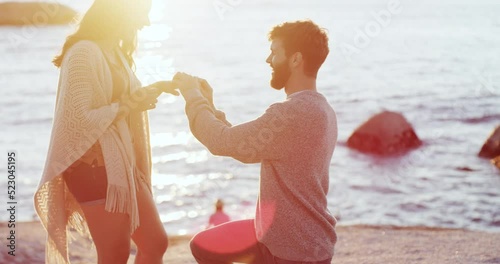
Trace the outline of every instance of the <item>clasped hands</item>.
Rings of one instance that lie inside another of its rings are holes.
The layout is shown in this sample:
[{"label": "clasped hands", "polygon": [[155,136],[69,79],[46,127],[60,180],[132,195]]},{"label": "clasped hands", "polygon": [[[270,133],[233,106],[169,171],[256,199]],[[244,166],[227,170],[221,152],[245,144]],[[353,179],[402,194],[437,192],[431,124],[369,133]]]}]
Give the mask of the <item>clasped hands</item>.
[{"label": "clasped hands", "polygon": [[188,95],[191,91],[196,90],[200,91],[203,96],[208,100],[211,107],[215,109],[213,102],[213,90],[206,80],[201,78],[184,73],[178,71],[174,77],[172,81],[173,86],[179,89],[181,93],[186,100]]},{"label": "clasped hands", "polygon": [[213,102],[213,90],[206,80],[185,73],[177,72],[172,81],[160,81],[139,89],[129,96],[124,96],[121,101],[121,105],[135,112],[147,111],[155,108],[158,101],[157,98],[163,93],[169,93],[178,96],[180,91],[184,98],[187,99],[188,94],[196,91],[197,90],[208,100],[211,106],[215,109]]}]

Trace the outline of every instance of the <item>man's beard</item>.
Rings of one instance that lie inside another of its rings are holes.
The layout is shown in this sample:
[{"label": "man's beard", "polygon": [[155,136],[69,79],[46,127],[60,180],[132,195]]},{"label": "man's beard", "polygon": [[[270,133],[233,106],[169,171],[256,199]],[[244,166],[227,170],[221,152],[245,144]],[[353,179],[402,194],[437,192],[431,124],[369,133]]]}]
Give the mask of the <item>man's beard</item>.
[{"label": "man's beard", "polygon": [[291,75],[291,72],[288,66],[288,60],[285,60],[284,62],[278,65],[274,66],[272,66],[273,70],[271,82],[270,83],[272,88],[276,89],[277,90],[281,90],[285,86]]}]

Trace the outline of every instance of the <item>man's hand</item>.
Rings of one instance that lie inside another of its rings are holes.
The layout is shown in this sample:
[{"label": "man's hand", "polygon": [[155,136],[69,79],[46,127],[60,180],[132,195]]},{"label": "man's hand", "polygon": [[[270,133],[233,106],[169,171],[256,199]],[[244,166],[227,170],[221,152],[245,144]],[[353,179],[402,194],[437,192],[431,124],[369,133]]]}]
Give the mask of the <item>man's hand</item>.
[{"label": "man's hand", "polygon": [[214,104],[213,101],[213,90],[212,88],[206,80],[201,78],[197,78],[200,83],[201,88],[200,89],[203,95],[209,102],[211,106],[214,110],[216,109]]},{"label": "man's hand", "polygon": [[183,96],[186,97],[186,93],[190,90],[195,89],[200,89],[200,83],[197,77],[192,76],[188,74],[180,72],[176,73],[172,81],[176,88],[178,88]]},{"label": "man's hand", "polygon": [[174,76],[173,81],[176,87],[178,87],[185,99],[187,94],[190,90],[194,89],[198,89],[202,94],[209,102],[210,106],[215,110],[215,107],[213,101],[213,89],[206,80],[198,77],[192,76],[188,74],[179,72]]}]

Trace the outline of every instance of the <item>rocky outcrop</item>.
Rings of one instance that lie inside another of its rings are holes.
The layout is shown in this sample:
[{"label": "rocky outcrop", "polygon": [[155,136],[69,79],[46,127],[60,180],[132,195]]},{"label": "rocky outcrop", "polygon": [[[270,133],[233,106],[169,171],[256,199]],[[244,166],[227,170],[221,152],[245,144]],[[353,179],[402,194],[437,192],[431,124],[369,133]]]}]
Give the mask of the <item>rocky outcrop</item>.
[{"label": "rocky outcrop", "polygon": [[497,157],[491,160],[492,164],[495,165],[499,170],[500,168],[500,156]]},{"label": "rocky outcrop", "polygon": [[478,155],[481,157],[490,159],[495,157],[500,156],[500,126],[497,126],[486,141],[480,151]]},{"label": "rocky outcrop", "polygon": [[56,3],[32,2],[8,2],[4,3],[0,3],[0,25],[15,26],[33,25],[40,26],[59,24],[67,24],[73,21],[77,14],[77,12],[66,6]]},{"label": "rocky outcrop", "polygon": [[347,142],[348,147],[358,150],[362,152],[383,155],[390,155],[401,154],[421,145],[422,143],[416,134],[411,124],[406,120],[402,114],[388,111],[385,111],[374,116],[357,128],[353,134],[349,138]]}]

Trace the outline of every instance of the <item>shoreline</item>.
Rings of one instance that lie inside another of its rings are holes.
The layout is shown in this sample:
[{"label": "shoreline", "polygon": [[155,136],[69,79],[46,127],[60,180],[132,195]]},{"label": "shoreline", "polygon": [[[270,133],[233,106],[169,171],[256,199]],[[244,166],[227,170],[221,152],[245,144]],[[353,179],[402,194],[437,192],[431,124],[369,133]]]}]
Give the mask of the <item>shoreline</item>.
[{"label": "shoreline", "polygon": [[[414,226],[403,227],[399,226],[384,226],[358,225],[344,226],[337,226],[338,241],[335,247],[335,255],[332,263],[352,264],[357,263],[451,263],[500,263],[500,233],[468,230],[464,229],[453,229],[432,227]],[[0,263],[44,263],[44,251],[46,235],[40,222],[16,222],[16,256],[7,255],[8,248],[4,246],[0,256]],[[190,254],[189,241],[192,235],[183,235],[181,236],[169,236],[169,247],[164,257],[164,263],[183,264],[196,263]],[[70,255],[71,263],[95,263],[96,254],[89,240],[79,236],[74,230],[70,232],[76,240],[70,243]],[[7,237],[9,229],[5,222],[0,222],[0,229],[3,237]],[[132,242],[131,254],[128,263],[133,263],[135,256],[135,246]]]}]

